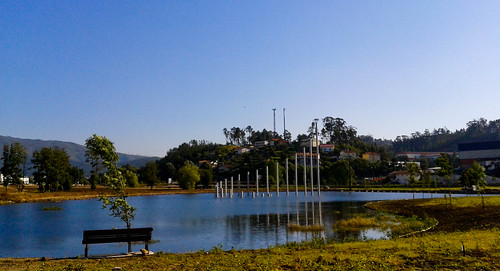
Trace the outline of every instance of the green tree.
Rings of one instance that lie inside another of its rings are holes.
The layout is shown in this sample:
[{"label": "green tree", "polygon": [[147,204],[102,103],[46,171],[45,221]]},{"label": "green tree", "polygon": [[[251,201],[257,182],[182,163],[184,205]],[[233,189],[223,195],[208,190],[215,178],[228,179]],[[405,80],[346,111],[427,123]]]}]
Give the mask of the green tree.
[{"label": "green tree", "polygon": [[445,178],[447,184],[450,185],[452,174],[453,176],[453,169],[450,162],[447,154],[443,153],[441,153],[440,158],[439,156],[436,160],[436,166],[441,167],[438,171],[438,176]]},{"label": "green tree", "polygon": [[121,172],[123,177],[125,178],[126,184],[129,187],[138,187],[139,185],[138,177],[136,171],[137,173],[137,169],[134,166],[128,165],[125,166],[120,168],[120,172]]},{"label": "green tree", "polygon": [[181,187],[181,188],[189,190],[193,190],[198,182],[200,181],[200,175],[198,167],[196,167],[193,163],[188,161],[189,162],[186,162],[184,166],[179,169],[178,174],[178,180]]},{"label": "green tree", "polygon": [[43,192],[48,191],[52,192],[64,190],[69,191],[72,186],[72,178],[71,174],[72,168],[69,162],[69,156],[66,150],[57,147],[51,148],[44,147],[39,151],[34,151],[32,161],[34,170],[36,170],[33,174],[35,183],[39,185],[39,190]]},{"label": "green tree", "polygon": [[200,167],[199,171],[200,177],[200,181],[202,185],[206,188],[207,188],[212,184],[213,178],[213,173],[211,169],[201,169]]},{"label": "green tree", "polygon": [[[111,216],[119,218],[125,223],[127,228],[131,228],[131,223],[135,216],[136,208],[131,206],[126,200],[128,196],[125,190],[126,182],[117,166],[117,164],[119,157],[112,142],[105,137],[94,134],[94,135],[86,140],[85,145],[87,149],[86,156],[93,167],[97,167],[101,166],[105,171],[102,176],[105,183],[112,191],[113,196],[109,197],[102,195],[99,200],[103,202],[102,208],[109,208],[111,212]],[[129,253],[131,250],[131,243],[129,243]]]},{"label": "green tree", "polygon": [[27,157],[25,148],[18,142],[10,144],[12,145],[7,145],[7,144],[3,146],[3,153],[2,155],[3,165],[0,171],[4,176],[4,180],[3,184],[7,190],[8,183],[12,183],[17,185],[18,191],[22,191],[24,187],[22,180],[23,175],[23,171],[21,167],[22,164],[26,164]]},{"label": "green tree", "polygon": [[151,189],[152,190],[154,185],[158,183],[159,180],[158,175],[158,168],[156,162],[152,161],[150,161],[144,166],[140,168],[139,173],[139,182],[146,183]]},{"label": "green tree", "polygon": [[486,187],[486,178],[485,169],[481,166],[475,161],[471,167],[465,170],[462,176],[462,177],[465,181],[464,182],[477,187],[478,193],[480,193],[482,197],[482,204],[484,209],[484,200],[483,193]]},{"label": "green tree", "polygon": [[410,163],[406,163],[407,170],[409,175],[409,184],[410,186],[414,186],[418,183],[421,172],[421,170],[418,164],[417,163],[409,162]]},{"label": "green tree", "polygon": [[166,182],[170,179],[173,179],[175,175],[176,171],[176,169],[173,163],[169,162],[166,162],[165,159],[162,159],[158,162],[159,166],[158,164],[159,175],[162,182]]}]

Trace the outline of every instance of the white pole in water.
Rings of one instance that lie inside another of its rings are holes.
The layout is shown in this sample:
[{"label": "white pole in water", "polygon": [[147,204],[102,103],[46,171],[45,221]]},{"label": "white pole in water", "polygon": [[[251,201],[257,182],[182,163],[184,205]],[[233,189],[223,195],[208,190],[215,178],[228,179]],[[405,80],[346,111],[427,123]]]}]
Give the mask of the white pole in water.
[{"label": "white pole in water", "polygon": [[279,196],[279,166],[277,161],[276,164],[276,180],[277,192],[277,196]]},{"label": "white pole in water", "polygon": [[243,198],[243,191],[241,189],[241,178],[239,173],[238,176],[238,191],[241,195],[241,198]]},{"label": "white pole in water", "polygon": [[269,175],[268,166],[266,166],[266,190],[267,196],[270,196],[269,187]]},{"label": "white pole in water", "polygon": [[259,194],[259,173],[257,168],[256,173],[256,195],[258,198]]},{"label": "white pole in water", "polygon": [[219,184],[219,188],[221,192],[221,198],[224,198],[224,194],[223,181],[220,181]]},{"label": "white pole in water", "polygon": [[288,158],[287,157],[285,162],[286,164],[285,171],[286,169],[286,195],[289,196],[289,180],[288,165]]},{"label": "white pole in water", "polygon": [[230,198],[233,198],[234,187],[233,184],[233,178],[231,175],[231,183],[230,194]]},{"label": "white pole in water", "polygon": [[313,166],[313,155],[312,151],[313,143],[313,139],[311,139],[310,142],[310,173],[311,191],[311,196],[314,196],[314,188],[313,181],[314,183],[313,174],[314,173]]},{"label": "white pole in water", "polygon": [[225,180],[225,196],[228,197],[228,186],[227,177]]},{"label": "white pole in water", "polygon": [[307,178],[306,171],[306,167],[307,169],[306,162],[307,159],[306,154],[306,147],[304,147],[303,150],[303,162],[304,170],[303,168],[304,174],[303,173],[304,181],[304,195],[307,196],[307,183],[306,176]]},{"label": "white pole in water", "polygon": [[318,196],[320,196],[320,154],[319,150],[318,133],[318,124],[317,124],[319,119],[315,119],[316,125],[315,129],[316,135],[316,145],[317,163],[317,178],[318,192]]},{"label": "white pole in water", "polygon": [[298,170],[297,165],[298,167],[297,157],[297,153],[295,153],[295,193],[297,197],[298,195]]},{"label": "white pole in water", "polygon": [[248,170],[247,175],[247,190],[249,196],[250,194],[250,186],[249,181],[250,177],[250,173]]},{"label": "white pole in water", "polygon": [[216,182],[215,189],[216,198],[219,198],[219,184],[217,183]]}]

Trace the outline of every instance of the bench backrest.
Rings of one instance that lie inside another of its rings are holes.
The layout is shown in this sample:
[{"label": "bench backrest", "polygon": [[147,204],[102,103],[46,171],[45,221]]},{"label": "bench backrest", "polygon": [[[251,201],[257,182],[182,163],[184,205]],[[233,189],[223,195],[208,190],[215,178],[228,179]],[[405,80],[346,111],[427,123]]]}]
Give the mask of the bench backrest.
[{"label": "bench backrest", "polygon": [[82,244],[112,243],[117,242],[123,242],[146,241],[151,241],[153,228],[150,227],[146,228],[142,228],[120,229],[98,230],[87,230],[83,231],[83,237]]}]

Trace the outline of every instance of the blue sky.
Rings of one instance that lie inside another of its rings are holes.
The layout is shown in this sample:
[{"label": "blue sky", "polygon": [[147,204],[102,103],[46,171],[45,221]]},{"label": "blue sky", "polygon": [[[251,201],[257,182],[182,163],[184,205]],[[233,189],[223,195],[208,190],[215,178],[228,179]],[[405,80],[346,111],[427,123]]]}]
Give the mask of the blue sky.
[{"label": "blue sky", "polygon": [[133,154],[164,156],[168,150],[192,139],[224,143],[223,128],[251,126],[255,129],[273,129],[272,108],[276,108],[277,132],[283,131],[282,109],[286,108],[287,128],[294,137],[305,132],[313,119],[330,116],[343,118],[361,134],[390,139],[417,131],[445,127],[453,131],[465,127],[466,122],[482,117],[492,120],[499,118],[500,80],[500,1],[401,1],[0,1],[0,135],[25,138],[70,141],[81,144],[94,133],[106,136],[114,142],[118,151]]}]

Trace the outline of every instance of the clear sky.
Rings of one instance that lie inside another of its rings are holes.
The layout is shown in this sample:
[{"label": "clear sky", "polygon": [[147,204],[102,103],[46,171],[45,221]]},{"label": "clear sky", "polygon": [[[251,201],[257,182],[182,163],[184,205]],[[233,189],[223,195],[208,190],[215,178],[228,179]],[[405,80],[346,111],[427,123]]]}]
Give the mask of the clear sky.
[{"label": "clear sky", "polygon": [[464,127],[468,121],[482,117],[492,121],[500,117],[500,1],[280,1],[12,1],[0,1],[0,135],[36,139],[71,141],[81,144],[94,133],[110,138],[121,153],[164,156],[168,150],[192,139],[224,143],[223,128],[252,126],[256,130],[273,129],[272,109],[276,108],[277,132],[283,131],[282,109],[286,108],[286,125],[293,138],[306,131],[313,119],[330,116],[343,118],[361,134],[388,139],[426,129],[445,127],[453,131]]}]

